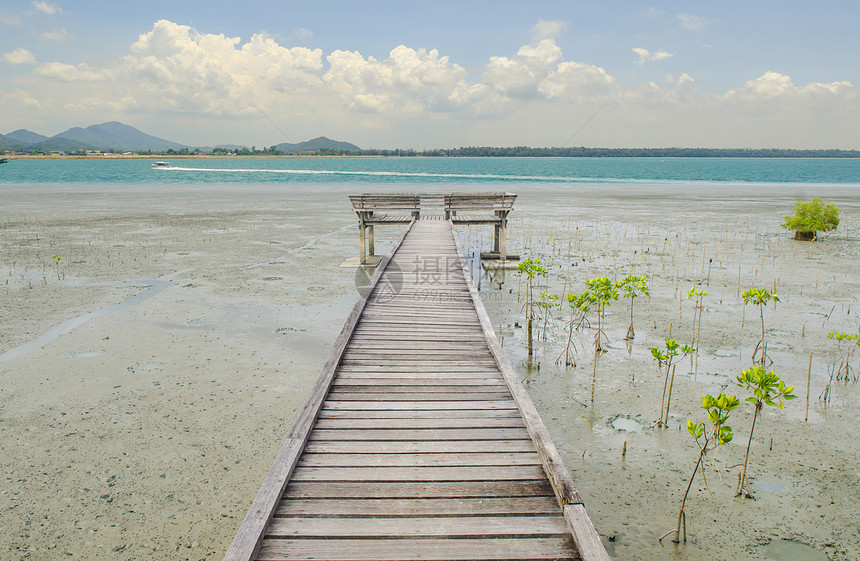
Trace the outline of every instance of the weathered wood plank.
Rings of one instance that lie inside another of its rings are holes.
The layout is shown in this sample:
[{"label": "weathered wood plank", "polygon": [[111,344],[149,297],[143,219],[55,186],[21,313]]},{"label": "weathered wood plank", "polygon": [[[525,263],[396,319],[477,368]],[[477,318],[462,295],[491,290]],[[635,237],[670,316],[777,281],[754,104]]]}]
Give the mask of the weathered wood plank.
[{"label": "weathered wood plank", "polygon": [[442,466],[435,467],[420,466],[415,467],[297,467],[292,474],[291,481],[322,481],[326,482],[339,481],[447,481],[534,480],[546,477],[541,466],[458,466],[454,467]]},{"label": "weathered wood plank", "polygon": [[408,453],[413,454],[440,453],[452,453],[531,452],[535,451],[534,445],[530,439],[510,439],[508,440],[497,440],[429,441],[312,441],[307,443],[305,450],[309,453],[357,453],[390,454]]},{"label": "weathered wood plank", "polygon": [[313,498],[345,499],[369,498],[461,498],[545,496],[554,497],[552,487],[546,479],[529,481],[477,481],[459,482],[455,481],[437,482],[326,482],[323,486],[316,482],[290,482],[284,494],[284,499]]},{"label": "weathered wood plank", "polygon": [[395,410],[391,411],[385,410],[333,410],[323,409],[319,415],[319,419],[433,419],[450,419],[478,422],[482,419],[495,418],[505,418],[522,419],[517,409],[490,410]]},{"label": "weathered wood plank", "polygon": [[455,428],[461,429],[474,428],[524,428],[524,423],[520,417],[490,417],[481,419],[472,417],[465,418],[451,417],[424,419],[419,418],[395,419],[388,417],[377,419],[342,419],[320,418],[316,424],[316,429],[422,429]]},{"label": "weathered wood plank", "polygon": [[557,513],[555,516],[513,516],[497,517],[493,516],[449,517],[359,518],[327,518],[313,517],[284,519],[274,518],[267,529],[267,538],[290,538],[295,537],[318,538],[393,538],[426,537],[451,539],[466,538],[560,537],[569,533],[564,517]]},{"label": "weathered wood plank", "polygon": [[571,559],[577,558],[570,536],[528,539],[503,539],[495,538],[490,540],[470,539],[403,539],[384,541],[369,539],[345,539],[334,542],[324,539],[315,540],[307,539],[266,539],[260,553],[259,561],[290,559],[296,560],[361,561],[401,561],[422,560],[481,561]]},{"label": "weathered wood plank", "polygon": [[387,388],[387,391],[373,393],[367,392],[350,392],[342,391],[329,393],[329,399],[341,401],[383,401],[387,402],[395,400],[400,401],[424,401],[447,402],[470,400],[502,400],[507,398],[511,395],[507,391],[489,392],[451,392],[447,393],[438,391],[418,392],[411,392],[399,387]]},{"label": "weathered wood plank", "polygon": [[285,500],[280,503],[274,516],[280,517],[317,516],[355,516],[374,517],[417,516],[514,515],[555,514],[559,512],[557,501],[551,496],[536,496],[534,497],[501,497],[426,499],[413,498],[405,499],[295,499]]},{"label": "weathered wood plank", "polygon": [[338,440],[353,440],[362,441],[385,440],[393,441],[400,440],[410,441],[433,440],[453,441],[458,440],[503,440],[529,438],[528,432],[523,428],[453,429],[442,428],[442,429],[322,429],[314,430],[310,437],[310,441],[325,440],[329,441]]},{"label": "weathered wood plank", "polygon": [[535,452],[512,453],[508,452],[498,453],[441,453],[419,454],[377,454],[371,453],[333,454],[329,453],[321,454],[305,453],[301,459],[297,467],[396,467],[403,466],[407,467],[466,466],[503,466],[526,465],[540,465],[540,460]]},{"label": "weathered wood plank", "polygon": [[324,408],[342,410],[350,409],[357,410],[428,410],[432,409],[437,410],[489,409],[516,409],[516,403],[512,400],[478,401],[467,401],[453,402],[444,404],[428,402],[405,401],[377,402],[345,401],[326,400]]}]

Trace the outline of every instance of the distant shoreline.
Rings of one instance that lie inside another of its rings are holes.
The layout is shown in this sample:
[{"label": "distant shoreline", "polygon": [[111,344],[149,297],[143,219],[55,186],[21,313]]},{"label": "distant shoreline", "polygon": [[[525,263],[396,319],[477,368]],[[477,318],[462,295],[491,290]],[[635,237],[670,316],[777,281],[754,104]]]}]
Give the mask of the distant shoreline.
[{"label": "distant shoreline", "polygon": [[697,155],[693,156],[665,155],[581,155],[562,156],[556,155],[541,156],[531,155],[431,155],[425,154],[403,155],[369,154],[345,154],[341,155],[325,154],[251,154],[237,155],[215,154],[116,154],[106,153],[98,155],[6,155],[2,157],[10,161],[15,160],[131,160],[135,159],[156,160],[191,159],[325,159],[345,158],[366,159],[390,159],[478,158],[488,159],[521,158],[562,159],[676,159],[735,159],[742,160],[765,159],[816,159],[839,160],[859,160],[860,156],[843,156],[809,155],[796,156],[780,155],[755,155],[743,156],[721,155]]}]

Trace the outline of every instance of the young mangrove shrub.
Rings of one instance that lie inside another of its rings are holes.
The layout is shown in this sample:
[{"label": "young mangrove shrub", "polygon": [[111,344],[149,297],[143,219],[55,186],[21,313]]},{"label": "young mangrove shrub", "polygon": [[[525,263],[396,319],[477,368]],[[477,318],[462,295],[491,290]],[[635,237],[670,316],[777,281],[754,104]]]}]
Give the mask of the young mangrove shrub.
[{"label": "young mangrove shrub", "polygon": [[[757,344],[752,356],[753,363],[758,362],[763,367],[768,359],[766,350],[765,329],[763,314],[764,307],[771,301],[776,302],[780,302],[775,290],[771,291],[764,288],[749,288],[742,295],[744,301],[744,305],[750,304],[759,305],[761,322],[761,338]],[[760,357],[757,362],[756,356]]]},{"label": "young mangrove shrub", "polygon": [[[703,298],[709,294],[704,290],[692,286],[687,294],[686,299],[693,299],[694,305],[694,313],[692,325],[693,329],[691,340],[691,346],[698,350],[700,343],[700,338],[701,324],[703,309]],[[692,367],[692,354],[691,357],[691,369],[697,370],[697,361],[698,351],[695,352],[696,360],[695,368]]]},{"label": "young mangrove shrub", "polygon": [[860,345],[860,335],[841,332],[837,333],[831,332],[827,334],[827,338],[837,342],[836,357],[834,361],[831,365],[831,379],[834,378],[839,381],[847,381],[851,379],[856,382],[858,378],[857,373],[850,365],[855,352]]},{"label": "young mangrove shrub", "polygon": [[739,387],[752,391],[753,395],[744,400],[753,403],[755,408],[742,472],[739,477],[737,496],[753,497],[744,487],[752,438],[757,418],[760,414],[764,405],[784,408],[783,399],[790,400],[797,398],[792,394],[794,387],[787,387],[779,374],[775,374],[773,370],[767,372],[763,366],[757,364],[751,368],[743,371],[737,377],[737,383]]},{"label": "young mangrove shrub", "polygon": [[560,306],[559,299],[559,295],[553,294],[542,290],[539,294],[539,300],[536,304],[542,309],[543,320],[542,339],[547,340],[547,329],[548,321],[551,317],[552,308],[553,309]]},{"label": "young mangrove shrub", "polygon": [[824,202],[816,196],[812,201],[806,202],[797,201],[792,215],[785,215],[783,228],[795,230],[794,240],[812,241],[817,239],[817,232],[824,232],[836,229],[840,221],[839,215],[841,210],[831,202]]},{"label": "young mangrove shrub", "polygon": [[611,281],[605,277],[596,277],[585,281],[586,286],[586,290],[583,294],[596,307],[597,323],[597,332],[595,336],[595,352],[604,352],[603,340],[608,340],[603,330],[603,321],[606,309],[611,303],[619,298],[618,289],[621,283]]},{"label": "young mangrove shrub", "polygon": [[628,275],[620,281],[620,287],[623,291],[623,298],[630,298],[630,323],[624,340],[631,340],[635,338],[634,325],[634,299],[642,293],[646,296],[650,296],[649,289],[647,282],[647,276],[642,276]]},{"label": "young mangrove shrub", "polygon": [[56,272],[58,280],[58,281],[61,280],[60,270],[60,266],[61,256],[54,254],[51,256],[55,263]]},{"label": "young mangrove shrub", "polygon": [[[674,378],[674,367],[673,362],[680,352],[684,357],[696,351],[689,345],[680,346],[673,338],[666,337],[665,341],[666,347],[662,349],[658,346],[651,347],[651,352],[653,359],[658,361],[658,367],[662,370],[665,366],[665,375],[661,405],[660,417],[655,426],[668,426],[669,408],[671,400],[672,389]],[[667,385],[668,387],[668,399],[667,396]]]},{"label": "young mangrove shrub", "polygon": [[570,319],[567,325],[568,335],[567,343],[565,348],[556,360],[556,364],[560,364],[563,356],[565,366],[571,366],[576,367],[575,355],[576,347],[573,338],[573,331],[579,327],[586,319],[586,315],[590,308],[590,301],[585,293],[581,294],[567,294],[566,299],[568,303],[570,311]]},{"label": "young mangrove shrub", "polygon": [[[674,543],[680,543],[682,535],[686,543],[686,523],[685,504],[697,473],[701,467],[702,478],[710,494],[710,489],[707,482],[705,464],[708,453],[720,446],[727,444],[732,440],[733,436],[732,430],[726,423],[731,412],[739,406],[740,402],[736,396],[721,394],[715,397],[709,394],[702,397],[702,407],[707,411],[707,422],[703,421],[694,422],[687,419],[687,431],[696,441],[699,451],[696,463],[682,499],[673,540]],[[670,531],[659,538],[660,541],[674,531]]]},{"label": "young mangrove shrub", "polygon": [[533,342],[532,331],[533,321],[537,316],[534,308],[536,301],[533,295],[534,289],[534,280],[539,277],[546,277],[548,273],[547,269],[541,265],[539,258],[529,258],[520,262],[518,266],[518,271],[527,276],[526,295],[526,300],[524,307],[526,310],[528,347],[528,355],[530,358],[533,354]]}]

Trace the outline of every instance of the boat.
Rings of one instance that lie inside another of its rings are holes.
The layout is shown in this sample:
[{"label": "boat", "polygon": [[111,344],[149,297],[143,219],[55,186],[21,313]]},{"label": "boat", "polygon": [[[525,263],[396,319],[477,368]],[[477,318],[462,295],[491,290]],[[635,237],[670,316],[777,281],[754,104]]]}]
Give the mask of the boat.
[{"label": "boat", "polygon": [[9,162],[10,161],[6,158],[0,158],[0,164],[5,164]]},{"label": "boat", "polygon": [[168,168],[170,167],[169,163],[161,161],[157,161],[152,164],[152,168],[155,169],[163,169]]}]

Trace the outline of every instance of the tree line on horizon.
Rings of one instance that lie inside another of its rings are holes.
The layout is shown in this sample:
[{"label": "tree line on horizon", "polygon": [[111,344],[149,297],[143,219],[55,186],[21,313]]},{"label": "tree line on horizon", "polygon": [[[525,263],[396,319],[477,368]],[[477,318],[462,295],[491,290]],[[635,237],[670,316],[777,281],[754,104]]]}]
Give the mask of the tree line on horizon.
[{"label": "tree line on horizon", "polygon": [[449,149],[435,149],[419,151],[411,149],[365,149],[354,151],[343,151],[328,149],[317,150],[311,154],[316,155],[332,156],[336,155],[355,156],[413,157],[628,157],[651,158],[714,157],[731,158],[860,158],[860,150],[824,149],[782,149],[720,148],[599,148],[577,147],[531,147],[525,146],[503,147],[476,147],[471,146]]}]

